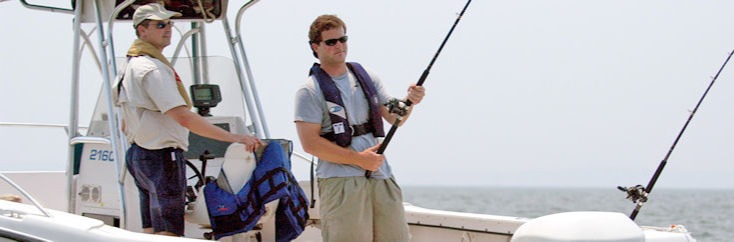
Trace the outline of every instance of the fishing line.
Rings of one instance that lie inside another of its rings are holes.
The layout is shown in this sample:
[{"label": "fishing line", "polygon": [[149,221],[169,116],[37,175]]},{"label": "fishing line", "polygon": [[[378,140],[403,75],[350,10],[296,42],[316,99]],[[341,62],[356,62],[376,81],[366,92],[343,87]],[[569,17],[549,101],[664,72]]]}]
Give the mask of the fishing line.
[{"label": "fishing line", "polygon": [[627,188],[620,186],[617,188],[627,193],[627,198],[637,204],[630,216],[630,220],[634,220],[645,202],[646,202],[649,195],[667,163],[667,161],[690,122],[709,91],[726,65],[734,54],[734,50],[728,54],[727,58],[711,81],[708,87],[705,91],[690,115],[665,156],[657,168],[653,176],[646,187],[639,185],[633,187]]},{"label": "fishing line", "polygon": [[[383,140],[382,143],[377,152],[377,154],[383,154],[393,136],[397,129],[403,118],[403,115],[407,113],[407,109],[412,105],[412,101],[406,99],[403,103],[405,105],[400,105],[399,101],[395,100],[391,100],[388,104],[388,108],[391,113],[397,113],[398,115],[391,128],[386,136]],[[422,86],[426,79],[434,63],[444,47],[447,41],[451,35],[472,0],[468,0],[466,4],[458,16],[447,35],[444,39],[440,46],[438,50],[430,62],[428,66],[424,71],[415,86]],[[365,173],[365,177],[370,178],[372,171],[367,170]]]}]

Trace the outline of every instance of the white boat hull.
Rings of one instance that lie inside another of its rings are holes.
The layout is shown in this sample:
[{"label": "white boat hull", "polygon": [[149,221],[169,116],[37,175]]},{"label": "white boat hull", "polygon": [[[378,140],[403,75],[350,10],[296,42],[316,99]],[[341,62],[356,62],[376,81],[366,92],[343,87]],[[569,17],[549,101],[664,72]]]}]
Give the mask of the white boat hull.
[{"label": "white boat hull", "polygon": [[[567,226],[575,220],[566,217],[552,220],[541,221],[540,226],[534,222],[539,221],[544,217],[536,219],[455,212],[422,208],[406,203],[405,209],[411,235],[411,241],[502,241],[530,241],[519,239],[515,234],[525,224],[531,224],[535,227],[550,229],[544,232],[534,232],[527,235],[536,239],[531,241],[559,241],[549,239],[545,240],[535,235],[557,235],[562,233],[593,234],[618,226],[634,227],[636,237],[646,242],[661,241],[696,241],[684,229],[640,227],[630,220],[624,221],[622,214],[593,212],[586,213],[576,212],[582,219],[602,221],[598,226]],[[110,226],[118,216],[111,216],[115,212],[119,213],[119,209],[110,208],[111,214],[102,216],[94,215],[98,220],[56,211],[54,218],[44,218],[38,216],[24,220],[8,220],[8,215],[21,213],[38,214],[38,212],[29,212],[30,206],[26,205],[21,210],[16,206],[9,206],[10,202],[1,201],[0,210],[4,216],[0,216],[0,227],[8,228],[37,236],[49,236],[55,241],[65,241],[68,237],[56,238],[49,234],[73,235],[73,241],[94,241],[85,239],[89,235],[99,236],[100,231],[111,240],[120,241],[143,241],[151,238],[141,233],[138,216],[129,213],[137,213],[137,203],[130,203],[128,209],[128,230],[121,230]],[[19,184],[27,187],[26,191],[33,195],[40,194],[36,198],[46,207],[64,211],[66,204],[63,193],[65,177],[62,172],[12,172],[4,174]],[[274,241],[274,225],[272,219],[263,224],[263,229],[225,238],[221,241],[256,241],[256,234],[260,233],[264,241]],[[322,241],[319,227],[318,206],[309,210],[311,217],[310,224],[296,241]],[[186,237],[204,239],[203,234],[211,231],[198,225],[186,222]],[[629,240],[611,240],[602,236],[597,236],[597,240],[581,237],[584,240],[564,240],[567,241],[631,241]],[[14,193],[7,184],[0,184],[0,194]],[[310,183],[306,182],[300,183],[306,193],[310,195]],[[75,232],[77,230],[87,230],[87,234]],[[16,225],[10,225],[8,221],[16,221]],[[615,217],[615,221],[609,220],[608,217]],[[10,212],[16,210],[22,212]]]}]

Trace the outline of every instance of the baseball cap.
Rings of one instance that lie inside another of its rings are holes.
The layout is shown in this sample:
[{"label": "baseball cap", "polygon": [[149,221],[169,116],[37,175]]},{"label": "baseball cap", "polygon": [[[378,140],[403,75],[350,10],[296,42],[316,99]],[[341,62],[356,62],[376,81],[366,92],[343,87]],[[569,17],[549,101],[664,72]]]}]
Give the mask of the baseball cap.
[{"label": "baseball cap", "polygon": [[151,4],[144,5],[137,8],[133,15],[133,27],[137,26],[142,22],[147,19],[154,20],[164,20],[169,19],[172,17],[179,17],[183,15],[177,12],[166,10],[161,4],[157,3],[149,3]]}]

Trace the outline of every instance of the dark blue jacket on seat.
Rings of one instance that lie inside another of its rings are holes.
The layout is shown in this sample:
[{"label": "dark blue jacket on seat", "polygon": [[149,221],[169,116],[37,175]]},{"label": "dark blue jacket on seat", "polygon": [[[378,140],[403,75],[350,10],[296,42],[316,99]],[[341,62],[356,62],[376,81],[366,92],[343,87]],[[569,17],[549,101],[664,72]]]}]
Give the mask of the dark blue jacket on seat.
[{"label": "dark blue jacket on seat", "polygon": [[259,219],[265,212],[265,204],[280,198],[275,216],[277,241],[289,241],[298,237],[303,231],[309,217],[307,211],[309,205],[305,195],[290,170],[290,154],[286,153],[281,145],[275,141],[271,141],[265,148],[250,179],[244,187],[235,194],[229,193],[221,188],[213,181],[207,184],[204,189],[210,221],[216,239],[252,230],[256,225]]}]

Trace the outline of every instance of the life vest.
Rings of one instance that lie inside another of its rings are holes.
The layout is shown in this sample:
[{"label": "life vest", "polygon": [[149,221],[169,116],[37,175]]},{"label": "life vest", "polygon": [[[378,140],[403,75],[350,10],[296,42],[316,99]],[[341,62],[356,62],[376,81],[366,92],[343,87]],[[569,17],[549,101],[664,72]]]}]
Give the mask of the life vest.
[{"label": "life vest", "polygon": [[250,179],[242,189],[233,194],[221,188],[213,181],[207,184],[204,189],[204,193],[211,226],[216,239],[252,230],[256,226],[259,219],[265,212],[265,204],[280,198],[275,215],[276,221],[276,241],[289,241],[294,239],[303,232],[309,216],[307,212],[309,203],[303,191],[290,171],[290,154],[287,154],[279,143],[272,141],[265,148]]},{"label": "life vest", "polygon": [[351,126],[348,120],[346,112],[340,92],[330,76],[322,69],[318,63],[314,63],[308,75],[313,75],[318,83],[326,102],[332,127],[332,131],[321,135],[323,137],[343,147],[348,147],[351,143],[352,137],[362,135],[367,133],[371,133],[376,137],[384,137],[384,130],[379,105],[380,105],[377,91],[372,80],[363,67],[359,64],[355,62],[346,62],[348,68],[355,76],[369,104],[369,119],[367,123]]}]

